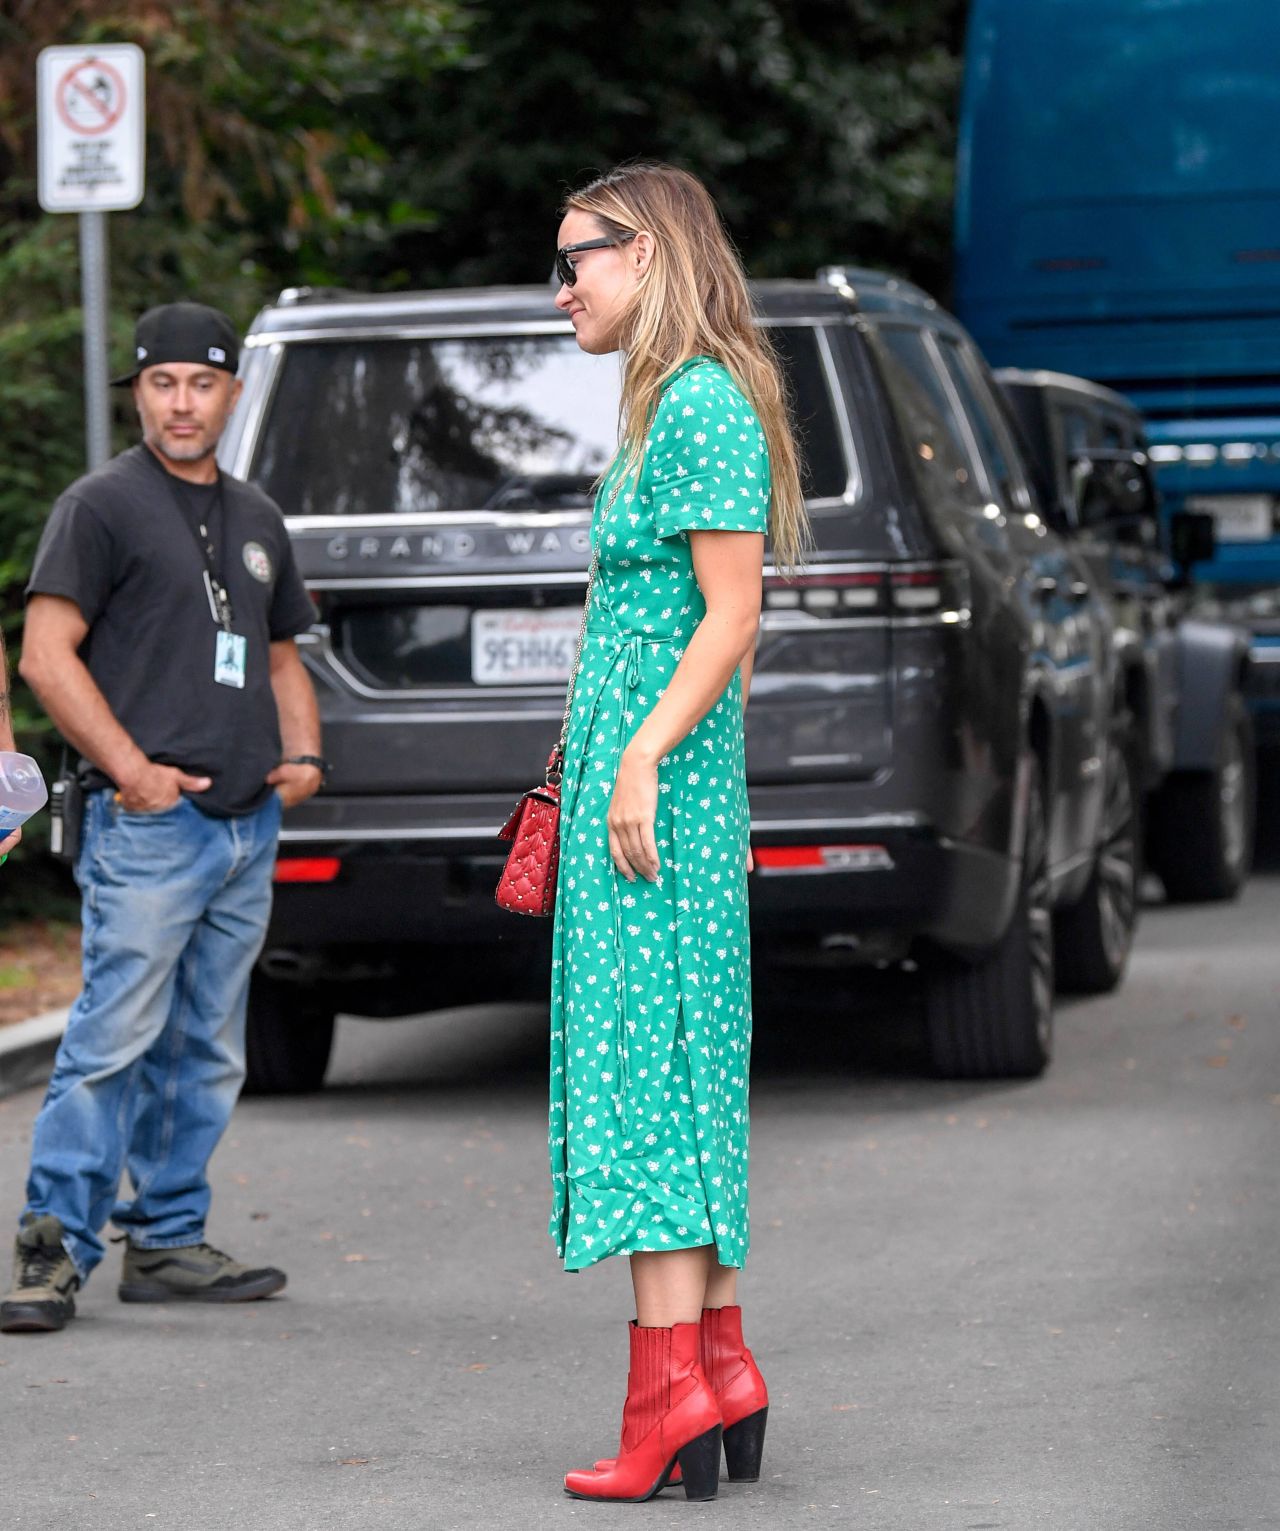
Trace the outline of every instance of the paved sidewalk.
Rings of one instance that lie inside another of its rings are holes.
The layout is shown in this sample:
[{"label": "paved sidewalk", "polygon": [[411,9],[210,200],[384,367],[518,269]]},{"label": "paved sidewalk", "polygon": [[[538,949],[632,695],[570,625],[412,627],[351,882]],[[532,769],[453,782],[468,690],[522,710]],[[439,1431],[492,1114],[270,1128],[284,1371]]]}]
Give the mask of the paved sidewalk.
[{"label": "paved sidewalk", "polygon": [[[1274,1171],[1280,1112],[1274,949],[1280,877],[1255,878],[1240,905],[1148,910],[1128,981],[1117,995],[1062,1005],[1058,1059],[1043,1082],[945,1085],[920,1077],[918,1019],[893,989],[873,1008],[867,974],[793,985],[759,1012],[753,1090],[753,1251],[744,1289],[751,1338],[772,1389],[764,1478],[697,1507],[668,1492],[656,1505],[612,1508],[566,1500],[559,1473],[616,1446],[626,1362],[627,1270],[620,1260],[567,1278],[546,1240],[546,1013],[537,1006],[457,1010],[394,1023],[341,1022],[329,1089],[313,1098],[245,1100],[210,1168],[215,1194],[209,1236],[241,1258],[284,1265],[291,1281],[280,1299],[228,1309],[120,1304],[118,1247],[77,1300],[81,1315],[64,1335],[0,1337],[0,1529],[11,1531],[568,1531],[670,1525],[712,1531],[1279,1531],[1280,1188]],[[38,1090],[0,1101],[0,1219],[17,1215]]]}]

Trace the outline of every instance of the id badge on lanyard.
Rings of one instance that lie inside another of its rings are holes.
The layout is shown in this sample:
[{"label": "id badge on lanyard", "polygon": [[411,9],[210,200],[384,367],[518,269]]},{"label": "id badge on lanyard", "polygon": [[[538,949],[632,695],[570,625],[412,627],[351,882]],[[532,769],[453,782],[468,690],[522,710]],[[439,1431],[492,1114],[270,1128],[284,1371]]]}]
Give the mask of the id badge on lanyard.
[{"label": "id badge on lanyard", "polygon": [[244,636],[226,631],[219,631],[216,638],[214,678],[216,683],[241,689],[245,686],[247,641]]},{"label": "id badge on lanyard", "polygon": [[239,689],[244,689],[246,676],[247,638],[231,630],[232,615],[228,596],[221,583],[215,582],[206,568],[204,579],[211,612],[220,629],[216,634],[214,675],[215,683]]},{"label": "id badge on lanyard", "polygon": [[[211,515],[202,521],[197,515],[198,532],[190,517],[190,508],[182,501],[169,473],[156,461],[155,466],[161,473],[182,522],[192,535],[204,565],[203,579],[211,617],[217,627],[213,677],[216,684],[243,690],[246,684],[247,638],[232,631],[234,616],[227,586],[217,571],[214,549],[209,535],[213,523]],[[216,477],[216,509],[220,518],[224,551],[230,532],[223,499],[221,473]]]}]

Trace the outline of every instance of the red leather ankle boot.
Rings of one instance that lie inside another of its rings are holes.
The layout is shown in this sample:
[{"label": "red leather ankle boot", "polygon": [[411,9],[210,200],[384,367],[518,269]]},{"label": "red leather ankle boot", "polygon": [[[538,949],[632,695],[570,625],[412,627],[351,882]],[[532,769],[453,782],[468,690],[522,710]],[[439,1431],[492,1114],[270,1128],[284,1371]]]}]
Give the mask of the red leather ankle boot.
[{"label": "red leather ankle boot", "polygon": [[703,1310],[701,1318],[701,1359],[704,1372],[720,1407],[723,1423],[723,1446],[730,1481],[758,1481],[768,1412],[768,1394],[764,1379],[743,1340],[741,1307],[735,1306]]},{"label": "red leather ankle boot", "polygon": [[[768,1412],[768,1395],[765,1382],[742,1338],[741,1306],[702,1310],[700,1329],[700,1361],[722,1413],[724,1452],[731,1481],[758,1481]],[[678,1463],[667,1480],[671,1486],[681,1483],[681,1470]],[[615,1459],[604,1459],[595,1464],[598,1473],[611,1469]]]},{"label": "red leather ankle boot", "polygon": [[668,1328],[643,1328],[633,1322],[630,1326],[630,1366],[619,1456],[601,1470],[591,1469],[570,1472],[565,1479],[565,1491],[576,1498],[642,1503],[665,1486],[678,1463],[687,1499],[708,1500],[717,1497],[721,1435],[721,1413],[699,1362],[700,1324],[678,1324]]}]

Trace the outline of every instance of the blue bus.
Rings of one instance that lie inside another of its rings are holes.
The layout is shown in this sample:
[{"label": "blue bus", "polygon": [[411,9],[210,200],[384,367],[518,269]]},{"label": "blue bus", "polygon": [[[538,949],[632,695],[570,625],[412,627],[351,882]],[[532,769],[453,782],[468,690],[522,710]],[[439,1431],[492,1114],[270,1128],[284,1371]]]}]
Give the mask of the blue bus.
[{"label": "blue bus", "polygon": [[956,219],[956,309],[993,364],[1058,370],[1100,381],[1128,395],[1142,411],[1166,508],[1209,512],[1216,523],[1217,553],[1196,567],[1196,607],[1243,623],[1252,631],[1250,695],[1259,740],[1280,744],[1280,150],[1280,5],[1274,0],[974,0],[970,16],[959,150]]}]

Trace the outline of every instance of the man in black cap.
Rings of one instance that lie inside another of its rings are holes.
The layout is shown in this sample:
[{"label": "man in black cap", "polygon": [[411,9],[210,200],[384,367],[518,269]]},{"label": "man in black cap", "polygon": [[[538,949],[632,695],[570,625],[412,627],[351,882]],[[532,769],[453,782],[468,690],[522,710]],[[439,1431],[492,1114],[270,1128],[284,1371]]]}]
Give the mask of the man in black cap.
[{"label": "man in black cap", "polygon": [[248,979],[265,934],[281,810],[316,792],[324,772],[314,694],[293,641],[315,619],[277,507],[263,492],[220,471],[214,453],[240,392],[237,336],[227,316],[200,304],[177,303],[149,310],[137,323],[135,366],[128,374],[144,441],[73,484],[54,505],[31,574],[21,670],[63,735],[80,752],[85,804],[76,875],[83,894],[83,989],[71,1013],[34,1135],[27,1199],[16,1242],[14,1288],[0,1306],[0,1330],[59,1330],[74,1313],[74,1293],[104,1255],[100,1232],[110,1218],[125,1236],[122,1301],[238,1301],[269,1296],[286,1285],[279,1269],[246,1267],[206,1243],[207,1163],[228,1122],[245,1073],[244,1031]]}]

